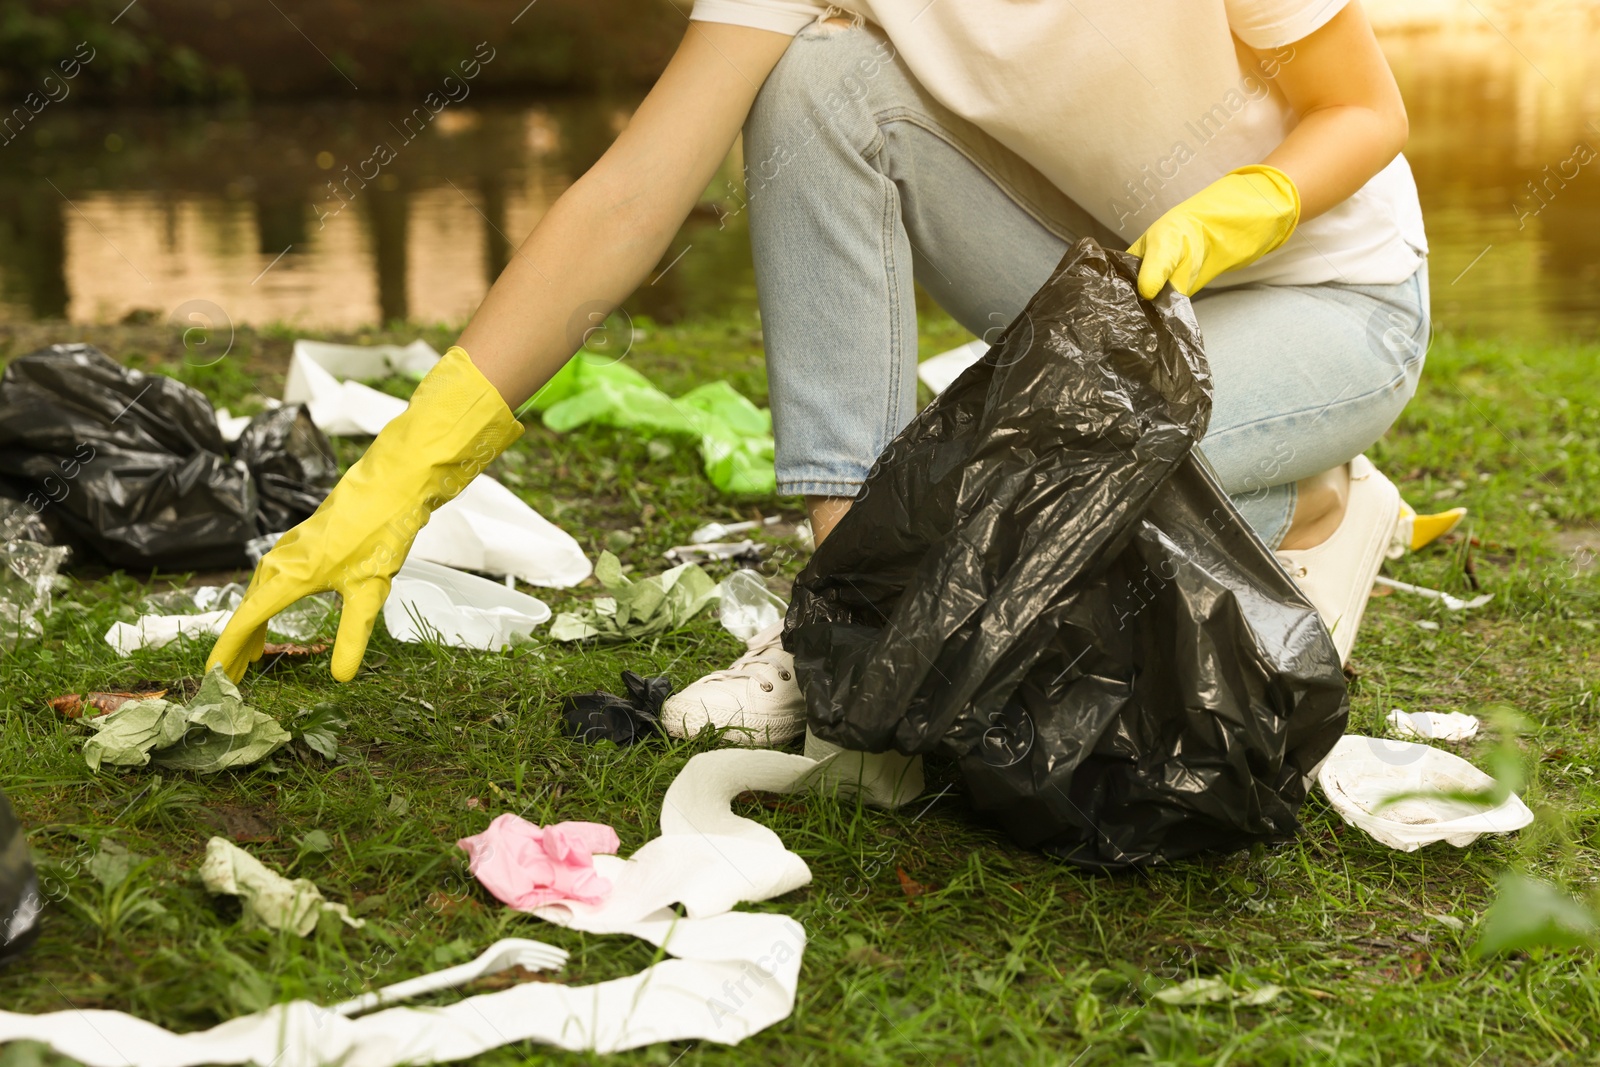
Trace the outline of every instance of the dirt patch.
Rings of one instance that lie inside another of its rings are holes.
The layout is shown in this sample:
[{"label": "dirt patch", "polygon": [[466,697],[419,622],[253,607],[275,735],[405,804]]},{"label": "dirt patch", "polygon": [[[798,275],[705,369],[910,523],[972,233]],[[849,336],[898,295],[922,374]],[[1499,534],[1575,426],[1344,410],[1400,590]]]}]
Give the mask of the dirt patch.
[{"label": "dirt patch", "polygon": [[1592,526],[1578,529],[1563,530],[1556,533],[1553,539],[1560,554],[1569,561],[1575,574],[1593,573],[1600,562],[1600,530]]},{"label": "dirt patch", "polygon": [[269,842],[277,841],[276,824],[269,810],[235,805],[221,805],[200,809],[199,817],[202,822],[219,834],[239,844]]}]

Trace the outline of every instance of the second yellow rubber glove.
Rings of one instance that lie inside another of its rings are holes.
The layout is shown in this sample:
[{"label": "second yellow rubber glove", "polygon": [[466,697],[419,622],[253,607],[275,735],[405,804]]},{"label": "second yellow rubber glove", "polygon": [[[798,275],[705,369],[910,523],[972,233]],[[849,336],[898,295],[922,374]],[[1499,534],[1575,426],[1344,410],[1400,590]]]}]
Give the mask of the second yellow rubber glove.
[{"label": "second yellow rubber glove", "polygon": [[1138,278],[1139,293],[1148,300],[1155,297],[1167,282],[1184,295],[1192,295],[1224,271],[1247,265],[1279,247],[1292,235],[1301,214],[1300,194],[1293,181],[1281,171],[1268,165],[1253,165],[1235,169],[1163,214],[1127,251],[1143,258]]},{"label": "second yellow rubber glove", "polygon": [[262,651],[270,618],[303,597],[330,589],[341,594],[342,613],[330,669],[336,681],[349,681],[357,671],[378,614],[415,537],[435,509],[460,493],[483,468],[523,433],[523,426],[461,348],[453,346],[417,387],[405,412],[387,425],[356,464],[349,469],[315,513],[286,534],[260,562],[242,602],[213,648],[206,667],[220,664],[236,682]]}]

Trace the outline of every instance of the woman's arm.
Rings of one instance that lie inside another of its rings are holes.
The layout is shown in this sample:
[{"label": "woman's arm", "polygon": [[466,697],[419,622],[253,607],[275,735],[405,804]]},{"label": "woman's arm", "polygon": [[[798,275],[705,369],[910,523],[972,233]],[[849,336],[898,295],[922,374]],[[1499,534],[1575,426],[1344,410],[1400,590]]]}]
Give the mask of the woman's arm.
[{"label": "woman's arm", "polygon": [[1258,53],[1263,61],[1271,61],[1280,69],[1275,81],[1300,119],[1283,142],[1262,161],[1288,174],[1299,190],[1302,220],[1319,215],[1348,198],[1393,160],[1403,147],[1408,135],[1408,121],[1399,89],[1359,1],[1353,0],[1318,30],[1292,45],[1293,57],[1285,61],[1280,53]]},{"label": "woman's arm", "polygon": [[612,309],[635,289],[659,259],[728,154],[761,85],[792,39],[788,35],[728,25],[691,22],[680,47],[625,129],[599,161],[558,199],[513,255],[458,340],[475,365],[513,409],[528,398],[580,347],[583,331],[594,324],[586,314],[597,303]]}]

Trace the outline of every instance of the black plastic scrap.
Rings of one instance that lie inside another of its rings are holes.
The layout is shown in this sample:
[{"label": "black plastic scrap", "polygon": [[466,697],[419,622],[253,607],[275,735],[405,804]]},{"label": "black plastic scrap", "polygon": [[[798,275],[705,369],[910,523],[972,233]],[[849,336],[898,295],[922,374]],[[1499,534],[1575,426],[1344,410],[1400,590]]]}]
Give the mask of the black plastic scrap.
[{"label": "black plastic scrap", "polygon": [[1345,681],[1331,638],[1315,612],[1229,502],[1194,449],[1210,415],[1210,378],[1190,303],[1169,289],[1149,303],[1135,293],[1137,259],[1079,241],[994,347],[914,420],[881,455],[849,511],[798,577],[785,629],[816,735],[855,750],[954,753],[973,801],[1020,841],[1096,869],[1136,866],[1293,835],[1309,772],[1343,733],[1348,711]]},{"label": "black plastic scrap", "polygon": [[232,449],[222,438],[211,403],[200,392],[168,376],[127,369],[88,344],[60,344],[15,359],[0,376],[0,493],[23,501],[49,525],[52,536],[88,548],[114,566],[190,570],[248,565],[245,547],[253,538],[294,526],[317,507],[339,475],[330,445],[299,404],[256,415]]},{"label": "black plastic scrap", "polygon": [[588,743],[609,740],[619,745],[628,745],[660,732],[659,716],[664,702],[674,689],[667,676],[646,677],[624,669],[620,675],[630,695],[626,698],[600,691],[569,695],[561,700],[561,714],[569,736]]},{"label": "black plastic scrap", "polygon": [[37,938],[43,902],[37,877],[30,856],[25,833],[4,793],[0,791],[0,965],[21,952]]}]

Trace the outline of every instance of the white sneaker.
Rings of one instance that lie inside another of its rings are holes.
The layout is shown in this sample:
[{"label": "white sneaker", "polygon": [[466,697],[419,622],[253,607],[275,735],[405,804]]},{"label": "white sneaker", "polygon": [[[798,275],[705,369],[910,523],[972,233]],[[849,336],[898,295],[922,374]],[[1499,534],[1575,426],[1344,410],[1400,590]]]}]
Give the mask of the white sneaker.
[{"label": "white sneaker", "polygon": [[1322,543],[1307,549],[1277,551],[1277,558],[1329,627],[1342,664],[1348,661],[1373,583],[1379,571],[1400,516],[1400,494],[1394,485],[1363,454],[1349,462],[1351,483],[1345,515],[1333,533]]},{"label": "white sneaker", "polygon": [[663,704],[661,721],[668,734],[681,739],[696,736],[709,725],[720,731],[728,742],[753,747],[772,747],[791,741],[805,730],[805,702],[794,674],[793,657],[781,647],[782,620],[747,640],[748,651],[725,670],[714,671],[669,697]]}]

